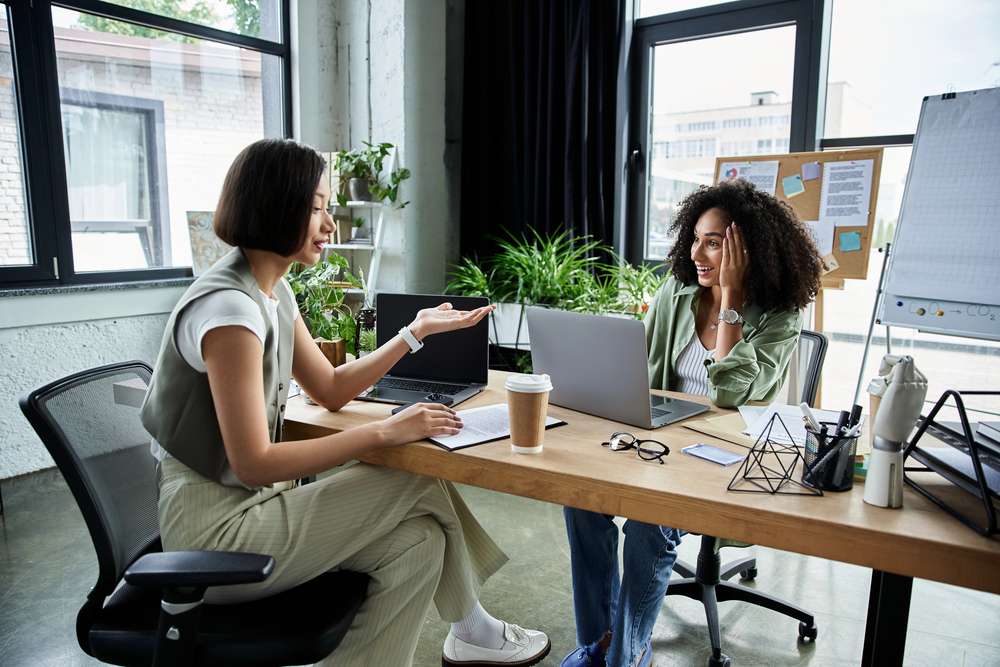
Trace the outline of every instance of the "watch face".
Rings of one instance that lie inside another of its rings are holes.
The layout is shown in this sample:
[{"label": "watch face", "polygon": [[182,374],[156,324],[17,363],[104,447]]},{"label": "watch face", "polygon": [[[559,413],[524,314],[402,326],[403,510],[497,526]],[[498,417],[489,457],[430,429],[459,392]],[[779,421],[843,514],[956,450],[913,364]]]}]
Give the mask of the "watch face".
[{"label": "watch face", "polygon": [[725,309],[720,312],[720,319],[726,323],[730,324],[734,324],[738,322],[740,318],[739,314],[736,310],[732,309]]}]

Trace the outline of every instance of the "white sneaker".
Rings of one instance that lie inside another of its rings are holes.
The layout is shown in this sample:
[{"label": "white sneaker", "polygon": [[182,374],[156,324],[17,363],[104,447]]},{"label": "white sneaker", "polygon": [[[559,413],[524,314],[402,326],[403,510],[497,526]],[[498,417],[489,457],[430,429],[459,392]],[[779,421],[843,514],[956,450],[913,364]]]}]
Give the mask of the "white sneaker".
[{"label": "white sneaker", "polygon": [[458,638],[450,631],[444,643],[442,661],[443,667],[493,667],[497,665],[529,667],[543,660],[549,653],[551,646],[547,635],[541,631],[524,629],[516,625],[504,622],[504,635],[505,641],[502,647],[498,649],[483,648],[466,642]]}]

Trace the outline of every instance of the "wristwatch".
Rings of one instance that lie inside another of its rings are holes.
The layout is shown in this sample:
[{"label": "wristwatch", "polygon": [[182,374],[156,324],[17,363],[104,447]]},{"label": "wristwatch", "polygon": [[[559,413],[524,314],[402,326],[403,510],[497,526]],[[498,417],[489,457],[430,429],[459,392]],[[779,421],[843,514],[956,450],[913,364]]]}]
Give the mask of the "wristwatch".
[{"label": "wristwatch", "polygon": [[416,353],[418,351],[424,346],[423,342],[419,341],[412,333],[407,326],[404,325],[399,331],[398,334],[400,335],[410,348],[410,354]]},{"label": "wristwatch", "polygon": [[723,323],[735,325],[737,324],[741,325],[744,323],[744,319],[738,311],[734,309],[727,309],[725,308],[719,311],[718,321]]}]

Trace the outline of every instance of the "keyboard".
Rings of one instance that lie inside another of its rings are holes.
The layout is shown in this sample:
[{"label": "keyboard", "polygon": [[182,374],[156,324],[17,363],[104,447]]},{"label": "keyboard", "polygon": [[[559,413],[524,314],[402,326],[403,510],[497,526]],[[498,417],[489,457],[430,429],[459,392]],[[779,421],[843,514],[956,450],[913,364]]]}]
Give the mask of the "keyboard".
[{"label": "keyboard", "polygon": [[425,382],[395,378],[383,378],[376,383],[375,387],[406,390],[427,393],[437,393],[453,395],[466,388],[466,386],[431,382]]}]

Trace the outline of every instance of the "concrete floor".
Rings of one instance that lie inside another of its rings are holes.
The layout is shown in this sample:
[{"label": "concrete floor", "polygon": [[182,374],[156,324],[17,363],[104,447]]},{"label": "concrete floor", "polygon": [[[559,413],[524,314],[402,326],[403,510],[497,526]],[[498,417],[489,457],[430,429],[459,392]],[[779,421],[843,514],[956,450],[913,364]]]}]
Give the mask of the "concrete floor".
[{"label": "concrete floor", "polygon": [[[96,559],[83,521],[62,479],[51,470],[2,483],[6,514],[0,521],[0,664],[5,667],[96,664],[77,647],[74,631],[75,614],[96,577]],[[736,665],[857,665],[861,656],[870,572],[864,568],[755,547],[759,562],[756,586],[813,611],[820,632],[816,644],[799,645],[796,621],[733,601],[720,607],[724,649]],[[568,560],[561,508],[540,502],[465,487],[461,490],[479,518],[512,559],[485,587],[482,594],[483,605],[496,616],[550,633],[553,653],[541,664],[553,666],[575,645]],[[1000,665],[1000,597],[920,580],[914,583],[905,660],[906,665],[949,666]],[[654,665],[704,665],[710,651],[701,604],[673,597],[665,604],[654,633]],[[417,650],[415,665],[437,667],[447,626],[431,610]],[[690,536],[681,547],[681,557],[693,563],[700,540]],[[728,558],[741,557],[747,550],[727,549]]]}]

